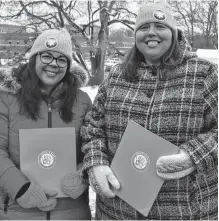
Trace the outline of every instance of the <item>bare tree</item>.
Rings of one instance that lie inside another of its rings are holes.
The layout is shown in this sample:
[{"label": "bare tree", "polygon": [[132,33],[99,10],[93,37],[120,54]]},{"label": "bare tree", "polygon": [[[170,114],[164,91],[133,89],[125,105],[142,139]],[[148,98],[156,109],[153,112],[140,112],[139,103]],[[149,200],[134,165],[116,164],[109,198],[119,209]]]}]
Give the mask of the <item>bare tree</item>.
[{"label": "bare tree", "polygon": [[[212,40],[210,40],[213,35],[215,40],[216,38],[217,40],[217,18],[218,8],[217,10],[218,2],[215,0],[191,0],[181,1],[176,0],[172,1],[169,1],[172,6],[173,6],[178,24],[180,27],[185,28],[185,32],[186,32],[189,38],[191,46],[193,47],[195,34],[196,35],[201,33],[204,39],[204,45],[207,47],[211,44]],[[214,45],[216,49],[217,47],[217,41],[216,39]]]},{"label": "bare tree", "polygon": [[[45,29],[52,28],[64,27],[68,24],[78,59],[83,64],[85,68],[87,67],[84,60],[80,45],[74,35],[79,33],[89,47],[90,60],[91,64],[91,74],[92,84],[100,84],[104,77],[104,65],[107,47],[110,44],[109,39],[109,26],[120,22],[132,30],[133,20],[137,15],[129,10],[128,10],[126,1],[113,1],[111,0],[107,1],[98,0],[76,1],[78,0],[70,1],[48,0],[41,0],[29,1],[21,0],[19,1],[13,1],[5,3],[10,8],[14,8],[17,9],[1,17],[6,20],[19,19],[23,18],[26,21],[23,23],[26,27],[31,28],[36,32],[40,32]],[[80,17],[86,17],[86,21],[78,22]]]},{"label": "bare tree", "polygon": [[180,26],[186,27],[186,31],[190,39],[189,38],[191,46],[193,47],[194,37],[194,29],[196,22],[197,24],[197,19],[196,12],[197,14],[199,4],[198,3],[196,0],[195,1],[191,0],[185,1],[176,1],[178,0],[170,2],[175,10],[176,14],[176,18]]},{"label": "bare tree", "polygon": [[201,26],[202,32],[206,46],[212,45],[215,47],[213,48],[218,48],[218,44],[217,41],[212,41],[212,38],[210,37],[213,37],[213,39],[218,39],[218,25],[217,21],[218,11],[218,2],[216,1],[209,1],[205,2],[202,2],[202,4],[199,8],[198,15],[198,22]]}]

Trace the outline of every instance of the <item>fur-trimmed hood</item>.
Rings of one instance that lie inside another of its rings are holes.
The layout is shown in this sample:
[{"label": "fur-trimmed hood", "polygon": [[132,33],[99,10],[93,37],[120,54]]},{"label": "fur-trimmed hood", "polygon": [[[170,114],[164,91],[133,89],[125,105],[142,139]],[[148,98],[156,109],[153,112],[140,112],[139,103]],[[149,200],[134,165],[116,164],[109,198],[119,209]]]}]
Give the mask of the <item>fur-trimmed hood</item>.
[{"label": "fur-trimmed hood", "polygon": [[[0,68],[0,91],[3,91],[11,93],[16,94],[19,89],[21,88],[21,86],[17,81],[17,79],[13,76],[12,71],[13,73],[13,69],[9,68]],[[73,62],[70,72],[77,77],[79,83],[79,87],[81,87],[85,86],[88,82],[89,79],[87,71],[81,66],[77,63],[75,62]]]}]

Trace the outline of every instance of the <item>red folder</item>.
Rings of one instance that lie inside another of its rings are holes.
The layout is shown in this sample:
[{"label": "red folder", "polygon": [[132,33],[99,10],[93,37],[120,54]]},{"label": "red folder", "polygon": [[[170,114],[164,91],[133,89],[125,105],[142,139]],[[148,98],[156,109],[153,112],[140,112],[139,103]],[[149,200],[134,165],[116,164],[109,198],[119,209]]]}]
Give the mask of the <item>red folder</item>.
[{"label": "red folder", "polygon": [[75,128],[71,127],[72,128],[52,128],[30,129],[20,129],[19,132],[20,154],[20,168],[23,173],[31,180],[38,182],[43,188],[52,189],[56,190],[59,194],[55,197],[68,197],[61,191],[60,181],[64,175],[70,172],[76,172],[76,149]]},{"label": "red folder", "polygon": [[113,190],[119,197],[125,201],[134,208],[145,216],[147,216],[164,181],[164,180],[157,175],[156,170],[156,163],[157,159],[161,156],[177,153],[178,147],[171,143],[147,130],[133,121],[131,119],[128,124],[118,148],[111,164],[111,168],[120,183],[121,186],[119,190]]}]

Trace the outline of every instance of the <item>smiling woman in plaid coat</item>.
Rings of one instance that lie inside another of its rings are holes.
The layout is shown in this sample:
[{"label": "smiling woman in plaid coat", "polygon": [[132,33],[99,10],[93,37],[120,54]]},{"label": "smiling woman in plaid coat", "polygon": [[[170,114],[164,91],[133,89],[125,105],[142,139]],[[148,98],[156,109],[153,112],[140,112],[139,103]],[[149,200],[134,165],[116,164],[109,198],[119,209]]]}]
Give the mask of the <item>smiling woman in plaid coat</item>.
[{"label": "smiling woman in plaid coat", "polygon": [[[218,158],[217,135],[217,65],[199,58],[191,50],[182,31],[176,28],[175,21],[172,16],[169,6],[162,3],[144,3],[140,8],[135,27],[135,44],[123,63],[115,66],[106,80],[101,84],[93,105],[92,111],[88,113],[81,131],[84,141],[83,150],[85,154],[84,161],[84,170],[88,172],[92,186],[97,193],[96,210],[96,219],[106,219],[135,220],[139,219],[158,220],[198,220],[202,219],[209,220],[217,220],[217,182],[218,178],[217,169]],[[142,215],[112,192],[109,183],[115,188],[120,188],[119,180],[117,180],[109,166],[114,156],[129,120],[133,120],[152,132],[178,146],[180,150],[178,154],[160,157],[157,162],[157,174],[165,180],[163,185],[147,217]]]}]

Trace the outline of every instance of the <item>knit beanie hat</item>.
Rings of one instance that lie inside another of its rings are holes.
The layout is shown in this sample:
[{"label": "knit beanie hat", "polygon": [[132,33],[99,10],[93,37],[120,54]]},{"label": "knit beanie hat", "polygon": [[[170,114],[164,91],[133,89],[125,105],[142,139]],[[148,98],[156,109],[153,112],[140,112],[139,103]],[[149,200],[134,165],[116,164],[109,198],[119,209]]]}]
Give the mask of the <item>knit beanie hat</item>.
[{"label": "knit beanie hat", "polygon": [[66,29],[62,28],[63,29],[51,29],[43,31],[36,39],[30,51],[29,58],[40,52],[47,51],[53,51],[58,52],[64,55],[69,59],[70,63],[70,68],[72,64],[72,44],[71,37],[69,33]]},{"label": "knit beanie hat", "polygon": [[138,13],[135,25],[134,33],[143,25],[147,23],[154,22],[158,22],[163,24],[167,26],[175,33],[176,33],[176,22],[173,16],[173,13],[171,8],[169,4],[167,4],[165,0],[147,0],[141,5],[139,10]]}]

